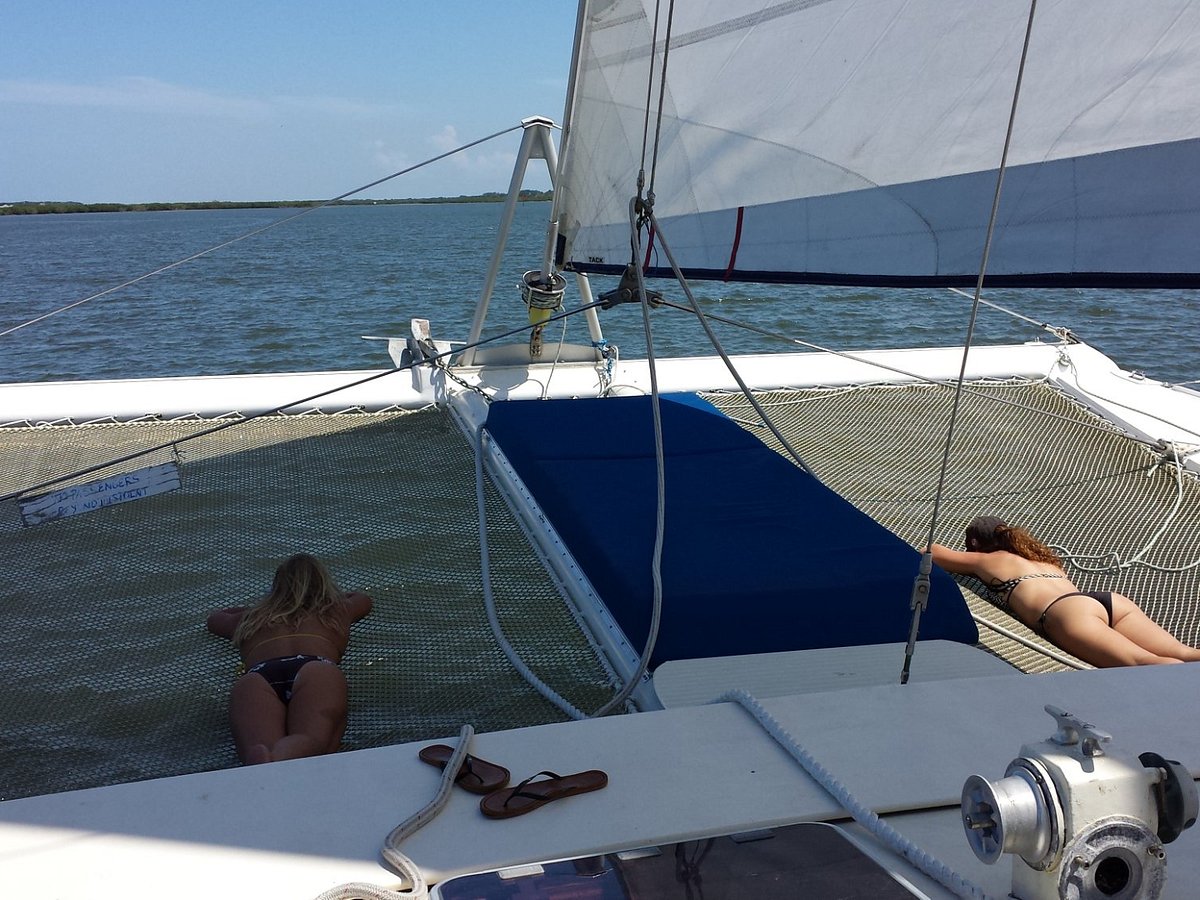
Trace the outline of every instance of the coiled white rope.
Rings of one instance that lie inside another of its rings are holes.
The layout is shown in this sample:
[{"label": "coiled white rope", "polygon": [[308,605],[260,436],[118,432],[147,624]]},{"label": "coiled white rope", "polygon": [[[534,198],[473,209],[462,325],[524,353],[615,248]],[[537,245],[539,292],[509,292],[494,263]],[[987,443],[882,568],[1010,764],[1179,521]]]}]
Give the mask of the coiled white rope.
[{"label": "coiled white rope", "polygon": [[736,702],[749,712],[765,731],[799,763],[854,819],[887,847],[900,855],[922,872],[937,881],[960,897],[987,900],[988,896],[985,891],[910,841],[881,819],[860,801],[809,753],[757,699],[744,690],[736,689],[719,696],[713,703]]},{"label": "coiled white rope", "polygon": [[469,745],[474,733],[472,726],[465,724],[461,728],[458,743],[444,769],[437,793],[426,806],[393,829],[386,838],[381,854],[386,862],[405,879],[407,886],[400,890],[387,889],[370,883],[356,882],[340,885],[319,894],[314,900],[427,900],[429,893],[428,884],[418,866],[398,849],[400,843],[434,818],[446,804],[460,768],[468,753]]},{"label": "coiled white rope", "polygon": [[1181,510],[1184,501],[1183,468],[1178,445],[1172,441],[1168,445],[1172,453],[1176,492],[1175,499],[1171,509],[1159,527],[1147,540],[1143,547],[1126,561],[1115,551],[1097,555],[1075,554],[1060,545],[1053,545],[1064,560],[1069,560],[1078,571],[1094,574],[1112,573],[1137,566],[1161,573],[1177,574],[1200,567],[1200,558],[1181,566],[1163,566],[1146,562],[1144,558],[1168,530]]}]

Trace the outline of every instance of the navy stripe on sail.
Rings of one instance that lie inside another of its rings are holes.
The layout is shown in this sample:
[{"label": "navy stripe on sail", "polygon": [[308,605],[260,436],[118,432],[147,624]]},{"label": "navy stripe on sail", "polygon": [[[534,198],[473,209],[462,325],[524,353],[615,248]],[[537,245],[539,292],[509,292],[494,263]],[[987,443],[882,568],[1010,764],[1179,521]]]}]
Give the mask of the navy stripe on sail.
[{"label": "navy stripe on sail", "polygon": [[[684,273],[694,279],[896,287],[970,286],[976,282],[997,173],[991,171],[778,202],[688,216],[658,217],[663,233]],[[1188,140],[1014,167],[1007,171],[985,285],[997,287],[1200,287],[1200,179],[1200,141]],[[618,274],[627,255],[616,248],[628,246],[627,225],[622,236],[616,228],[585,229],[575,240],[576,271]],[[709,244],[713,236],[728,234],[737,216],[744,218],[735,267],[728,266],[728,242]],[[649,270],[650,276],[669,276],[665,266]]]}]

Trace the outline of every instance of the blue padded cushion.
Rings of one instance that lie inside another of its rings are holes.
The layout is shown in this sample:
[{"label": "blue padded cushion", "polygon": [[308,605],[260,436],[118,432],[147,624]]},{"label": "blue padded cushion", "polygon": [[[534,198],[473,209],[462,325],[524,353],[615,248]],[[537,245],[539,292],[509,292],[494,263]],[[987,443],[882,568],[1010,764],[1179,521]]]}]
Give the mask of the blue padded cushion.
[{"label": "blue padded cushion", "polygon": [[[908,638],[911,593],[920,555],[906,543],[697,396],[676,393],[662,398],[666,483],[665,543],[662,561],[663,615],[652,667],[669,660],[904,641]],[[653,599],[651,570],[656,518],[656,474],[652,412],[648,396],[599,399],[493,402],[485,425],[573,554],[633,645],[640,651],[648,634]],[[956,581],[935,567],[928,608],[922,618],[919,638],[977,643],[978,634]]]}]

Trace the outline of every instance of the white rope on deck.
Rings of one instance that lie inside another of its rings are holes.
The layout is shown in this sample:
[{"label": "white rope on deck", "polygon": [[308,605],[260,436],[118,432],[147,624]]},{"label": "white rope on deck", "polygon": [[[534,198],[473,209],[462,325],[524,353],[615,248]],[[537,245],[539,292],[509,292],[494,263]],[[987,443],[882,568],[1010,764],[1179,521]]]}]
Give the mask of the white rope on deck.
[{"label": "white rope on deck", "polygon": [[735,688],[710,702],[735,702],[742,706],[774,740],[790,754],[818,784],[830,794],[854,819],[887,847],[901,856],[918,869],[960,897],[987,900],[988,896],[984,890],[900,834],[860,801],[805,749],[778,720],[774,718],[758,700],[746,691]]},{"label": "white rope on deck", "polygon": [[381,852],[385,861],[406,880],[407,887],[397,890],[363,882],[346,883],[330,889],[318,895],[314,900],[428,900],[429,889],[426,879],[418,866],[398,849],[403,841],[437,816],[448,801],[460,769],[468,753],[469,745],[474,733],[472,726],[464,724],[461,729],[457,746],[444,768],[437,793],[427,805],[394,828],[386,838]]}]

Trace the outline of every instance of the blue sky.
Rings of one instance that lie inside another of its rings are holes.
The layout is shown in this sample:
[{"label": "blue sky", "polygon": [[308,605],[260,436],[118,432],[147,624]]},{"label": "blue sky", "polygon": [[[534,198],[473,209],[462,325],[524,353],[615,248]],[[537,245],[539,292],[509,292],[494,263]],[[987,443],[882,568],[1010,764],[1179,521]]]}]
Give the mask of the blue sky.
[{"label": "blue sky", "polygon": [[[534,115],[562,117],[576,6],[574,0],[438,0],[432,3],[409,0],[182,2],[171,0],[45,0],[23,3],[5,3],[0,58],[0,201],[61,200],[92,202],[313,199],[332,197]],[[363,197],[422,197],[507,190],[519,136],[514,134],[382,185]],[[536,160],[526,187],[549,187],[542,162]]]}]

